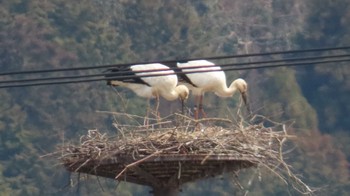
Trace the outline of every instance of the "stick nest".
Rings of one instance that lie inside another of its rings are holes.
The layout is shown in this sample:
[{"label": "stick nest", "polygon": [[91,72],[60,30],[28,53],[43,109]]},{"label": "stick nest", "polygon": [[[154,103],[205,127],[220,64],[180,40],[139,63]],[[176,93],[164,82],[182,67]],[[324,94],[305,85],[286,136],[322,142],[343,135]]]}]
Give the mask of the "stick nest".
[{"label": "stick nest", "polygon": [[[206,119],[198,121],[177,114],[175,121],[179,124],[174,124],[174,119],[167,121],[163,119],[162,123],[158,123],[149,127],[124,125],[117,123],[113,124],[119,132],[115,137],[107,137],[106,133],[102,133],[97,130],[89,130],[86,135],[81,137],[79,144],[66,144],[59,147],[59,152],[60,156],[58,158],[69,171],[89,173],[95,175],[99,175],[98,170],[103,167],[114,172],[113,177],[118,180],[122,179],[123,174],[126,175],[126,171],[136,167],[141,168],[152,174],[152,170],[147,170],[147,164],[154,163],[161,160],[162,164],[168,161],[185,163],[191,161],[191,166],[195,165],[202,166],[208,163],[214,163],[225,162],[231,165],[236,163],[241,165],[241,168],[263,166],[279,177],[282,181],[288,185],[292,185],[295,189],[304,194],[312,194],[313,190],[304,183],[290,170],[290,166],[284,162],[282,147],[286,140],[295,137],[287,134],[286,126],[283,124],[275,124],[271,127],[266,127],[262,124],[252,124],[242,121],[235,123],[227,119]],[[179,180],[181,171],[185,174],[185,167],[182,167],[177,173]],[[218,122],[226,126],[217,126],[212,124]],[[110,167],[113,165],[118,165],[118,169]],[[158,165],[157,171],[162,170],[161,166]],[[108,178],[108,175],[100,174]],[[236,167],[236,171],[240,169]],[[166,168],[162,168],[166,172]]]}]

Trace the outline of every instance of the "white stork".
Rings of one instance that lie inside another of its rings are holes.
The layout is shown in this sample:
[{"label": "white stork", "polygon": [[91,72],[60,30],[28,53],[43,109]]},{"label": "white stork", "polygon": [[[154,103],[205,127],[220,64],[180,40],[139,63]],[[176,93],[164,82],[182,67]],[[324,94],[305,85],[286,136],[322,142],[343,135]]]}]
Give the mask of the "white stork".
[{"label": "white stork", "polygon": [[[148,98],[157,98],[156,112],[158,112],[159,100],[159,96],[161,96],[167,100],[172,101],[178,98],[183,102],[188,98],[189,93],[189,89],[184,85],[178,85],[178,78],[176,74],[169,67],[159,63],[154,63],[150,64],[126,65],[114,67],[116,68],[109,69],[105,76],[107,79],[107,84],[113,86],[119,86],[128,88],[135,92],[138,96]],[[153,75],[155,74],[168,74],[164,75],[143,77],[141,76]],[[125,78],[117,78],[121,76]],[[160,70],[158,71],[151,71],[153,70]]]},{"label": "white stork", "polygon": [[[198,105],[198,110],[195,111],[195,119],[198,119],[198,113],[200,110],[204,117],[205,115],[202,104],[204,92],[214,92],[217,96],[222,97],[231,97],[237,90],[240,92],[244,102],[247,107],[248,111],[250,112],[249,106],[247,100],[247,89],[248,85],[244,80],[240,78],[235,80],[227,88],[226,81],[226,76],[224,72],[220,67],[209,61],[205,60],[192,60],[194,61],[183,62],[185,63],[180,62],[175,65],[179,68],[187,68],[181,70],[183,74],[179,74],[179,77],[181,77],[181,80],[184,81],[186,86],[192,91],[196,98],[195,100],[195,104]],[[186,72],[195,72],[197,71],[209,71],[211,72],[206,72],[190,73],[186,74]],[[204,65],[205,67],[191,69],[190,67],[199,67]]]}]

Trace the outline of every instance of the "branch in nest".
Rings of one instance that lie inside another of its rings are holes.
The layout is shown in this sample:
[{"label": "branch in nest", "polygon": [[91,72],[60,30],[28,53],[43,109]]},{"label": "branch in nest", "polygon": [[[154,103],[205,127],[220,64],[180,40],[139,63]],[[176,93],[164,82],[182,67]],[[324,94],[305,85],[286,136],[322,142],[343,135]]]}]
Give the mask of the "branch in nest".
[{"label": "branch in nest", "polygon": [[[261,124],[244,126],[242,122],[238,125],[233,123],[231,120],[218,118],[203,119],[196,121],[186,116],[178,114],[174,116],[180,116],[184,122],[179,123],[187,126],[173,126],[167,118],[165,122],[159,122],[158,125],[162,125],[164,128],[154,128],[150,131],[138,131],[145,129],[142,127],[131,127],[123,126],[123,135],[116,138],[110,139],[96,130],[89,131],[87,135],[81,137],[80,145],[74,146],[61,146],[62,156],[58,158],[63,162],[65,166],[71,167],[77,163],[83,163],[73,171],[78,171],[92,161],[101,164],[105,161],[114,162],[125,166],[114,178],[119,179],[121,175],[125,174],[128,169],[143,163],[159,155],[199,156],[203,159],[199,161],[203,166],[211,156],[230,156],[239,158],[255,165],[259,164],[263,166],[278,177],[282,182],[288,185],[288,179],[291,179],[292,185],[295,189],[304,194],[310,194],[314,191],[308,186],[291,171],[290,167],[283,159],[283,145],[287,140],[296,137],[288,134],[284,124],[276,123],[274,127],[265,127]],[[197,123],[206,121],[219,122],[226,122],[228,127],[210,126],[205,127],[203,131],[188,128],[192,122]],[[126,160],[125,156],[129,156]]]}]

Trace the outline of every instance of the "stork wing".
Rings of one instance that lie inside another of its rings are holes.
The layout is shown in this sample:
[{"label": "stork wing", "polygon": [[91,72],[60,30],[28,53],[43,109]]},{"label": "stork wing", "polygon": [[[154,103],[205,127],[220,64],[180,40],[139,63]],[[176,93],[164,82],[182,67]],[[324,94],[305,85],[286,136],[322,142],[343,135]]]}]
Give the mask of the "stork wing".
[{"label": "stork wing", "polygon": [[[175,71],[177,75],[179,82],[187,83],[193,86],[193,87],[197,87],[196,85],[192,83],[192,82],[188,77],[183,71],[183,69],[177,66],[177,62],[167,62],[163,63],[163,64],[169,67]],[[180,62],[183,63],[185,62]]]},{"label": "stork wing", "polygon": [[[107,81],[107,85],[111,85],[111,81],[120,81],[125,83],[129,83],[144,84],[148,86],[151,86],[143,80],[138,76],[133,71],[130,65],[120,65],[122,66],[117,66],[114,68],[106,69],[108,70],[104,71],[106,74],[105,76]],[[124,76],[121,78],[119,77]]]}]

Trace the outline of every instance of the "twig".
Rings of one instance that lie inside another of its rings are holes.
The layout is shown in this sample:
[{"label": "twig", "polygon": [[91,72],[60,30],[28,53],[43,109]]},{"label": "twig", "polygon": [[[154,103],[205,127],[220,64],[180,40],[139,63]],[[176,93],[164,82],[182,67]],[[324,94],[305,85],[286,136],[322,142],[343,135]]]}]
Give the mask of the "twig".
[{"label": "twig", "polygon": [[211,154],[212,156],[212,152],[209,152],[211,153],[207,154],[205,158],[201,161],[201,165],[203,165],[205,162],[210,156]]},{"label": "twig", "polygon": [[[182,157],[191,156],[196,156],[201,157],[200,163],[204,164],[213,156],[228,155],[247,162],[254,165],[260,165],[264,167],[284,183],[292,187],[301,193],[306,194],[312,193],[314,190],[309,187],[293,173],[290,166],[284,161],[283,154],[283,146],[286,141],[296,139],[296,136],[287,133],[288,126],[284,124],[271,121],[272,126],[268,128],[264,127],[263,124],[249,125],[241,116],[238,122],[234,122],[230,119],[218,118],[209,118],[197,120],[181,114],[175,114],[175,117],[180,117],[183,122],[175,124],[184,126],[175,126],[170,119],[173,116],[167,116],[153,126],[161,125],[165,128],[153,128],[152,131],[142,126],[123,125],[118,123],[115,125],[122,135],[112,139],[96,130],[90,130],[87,135],[81,137],[80,145],[67,145],[61,146],[60,151],[61,156],[57,158],[68,168],[72,168],[78,163],[83,163],[74,171],[78,172],[83,167],[88,168],[94,166],[97,168],[97,163],[100,166],[109,161],[121,165],[127,165],[123,168],[118,170],[115,179],[120,180],[121,176],[128,176],[127,172],[130,168],[147,161],[160,154],[167,156],[177,155]],[[194,123],[206,122],[204,121],[225,122],[225,127],[213,126],[207,126],[203,132],[192,128]],[[180,175],[186,169],[180,162],[179,169],[176,177],[183,178],[187,175]],[[135,115],[131,115],[114,112],[101,112],[127,116],[130,118],[145,118]],[[51,153],[42,157],[53,156],[57,156],[59,153]],[[95,165],[88,163],[92,160]],[[130,163],[130,160],[135,160],[135,162]]]},{"label": "twig", "polygon": [[[117,115],[126,116],[130,118],[130,117],[142,119],[142,121],[145,117],[144,116],[140,116],[132,114],[124,113],[116,112],[104,111],[100,111],[98,110],[95,112],[99,113],[110,114]],[[149,118],[149,120],[158,120],[155,118]]]},{"label": "twig", "polygon": [[117,179],[126,171],[127,171],[128,168],[132,167],[141,163],[161,153],[162,151],[161,149],[160,151],[156,151],[156,152],[144,158],[130,164],[125,167],[115,178],[116,179]]},{"label": "twig", "polygon": [[78,172],[80,169],[81,168],[91,160],[92,159],[87,159],[86,161],[77,168],[76,167],[75,172]]}]

